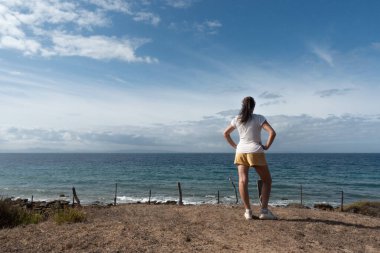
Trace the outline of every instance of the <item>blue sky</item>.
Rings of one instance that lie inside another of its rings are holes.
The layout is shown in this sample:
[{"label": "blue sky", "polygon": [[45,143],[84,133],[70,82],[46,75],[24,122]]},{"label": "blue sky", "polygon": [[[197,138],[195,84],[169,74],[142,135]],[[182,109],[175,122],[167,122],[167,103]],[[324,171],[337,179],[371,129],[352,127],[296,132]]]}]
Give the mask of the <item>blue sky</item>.
[{"label": "blue sky", "polygon": [[378,97],[380,93],[380,3],[376,1],[287,1],[167,0],[90,0],[74,1],[52,0],[0,1],[0,152],[233,152],[222,138],[222,131],[240,108],[241,99],[249,94],[257,100],[256,113],[264,114],[279,134],[271,152],[380,152],[380,103]]}]

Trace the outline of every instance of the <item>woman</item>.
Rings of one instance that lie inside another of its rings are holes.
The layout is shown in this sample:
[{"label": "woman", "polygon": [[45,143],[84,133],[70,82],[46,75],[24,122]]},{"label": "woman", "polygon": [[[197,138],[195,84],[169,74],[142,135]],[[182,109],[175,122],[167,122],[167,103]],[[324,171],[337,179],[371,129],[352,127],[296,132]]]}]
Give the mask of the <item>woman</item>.
[{"label": "woman", "polygon": [[[227,141],[236,151],[235,160],[234,164],[237,165],[239,177],[239,191],[246,210],[245,211],[244,217],[248,220],[252,219],[252,212],[249,198],[248,187],[248,176],[249,168],[253,166],[263,182],[261,200],[261,211],[259,217],[261,219],[277,219],[268,209],[268,204],[271,188],[271,184],[272,180],[266,160],[264,150],[268,150],[274,141],[276,134],[274,130],[266,120],[264,116],[257,114],[253,114],[255,106],[255,100],[251,97],[245,97],[242,102],[242,107],[239,115],[234,118],[229,126],[224,130],[224,136]],[[239,134],[240,140],[237,146],[230,136],[230,134],[237,128]],[[269,133],[269,136],[266,145],[262,145],[261,140],[261,129],[263,129]]]}]

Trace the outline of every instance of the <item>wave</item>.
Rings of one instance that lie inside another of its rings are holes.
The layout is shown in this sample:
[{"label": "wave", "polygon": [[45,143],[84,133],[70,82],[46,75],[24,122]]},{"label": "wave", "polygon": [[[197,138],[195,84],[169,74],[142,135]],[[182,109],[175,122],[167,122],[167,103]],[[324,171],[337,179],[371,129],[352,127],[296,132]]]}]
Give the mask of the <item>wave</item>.
[{"label": "wave", "polygon": [[[217,201],[216,196],[212,195],[206,195],[202,197],[184,197],[182,202],[186,205],[212,204],[217,204]],[[145,197],[125,196],[118,196],[117,199],[118,203],[136,203],[138,202],[143,203],[147,203],[149,202],[149,198]],[[151,202],[163,203],[175,201],[176,203],[178,200],[178,198],[170,196],[155,196],[150,199]],[[225,203],[232,204],[230,203],[235,203],[236,199],[235,196],[225,196],[220,199],[220,202]]]},{"label": "wave", "polygon": [[[207,195],[202,198],[200,197],[193,197],[183,198],[183,204],[188,205],[217,204],[217,199],[212,195]],[[132,196],[117,196],[117,204],[149,203],[149,199],[145,197]],[[102,205],[111,204],[114,202],[101,197],[96,199],[82,199],[81,203],[85,205],[93,205],[91,204]],[[157,203],[164,204],[168,202],[178,202],[178,198],[173,197],[169,196],[155,196],[150,199],[151,203]],[[269,206],[280,207],[285,207],[290,204],[299,203],[299,201],[295,200],[273,200],[269,202]],[[73,197],[67,196],[58,198],[48,197],[33,198],[34,201],[43,202],[48,202],[56,200],[63,200],[71,202]],[[316,204],[328,204],[334,207],[340,206],[340,203],[336,202],[316,201],[312,201],[308,200],[303,202],[304,205],[312,208]],[[226,196],[220,199],[220,204],[236,204],[236,196]],[[20,199],[26,199],[31,202],[31,199],[21,195],[17,197],[12,197],[13,200]],[[259,206],[260,204],[256,201],[250,203],[253,206]],[[239,198],[239,205],[241,204],[241,200]]]}]

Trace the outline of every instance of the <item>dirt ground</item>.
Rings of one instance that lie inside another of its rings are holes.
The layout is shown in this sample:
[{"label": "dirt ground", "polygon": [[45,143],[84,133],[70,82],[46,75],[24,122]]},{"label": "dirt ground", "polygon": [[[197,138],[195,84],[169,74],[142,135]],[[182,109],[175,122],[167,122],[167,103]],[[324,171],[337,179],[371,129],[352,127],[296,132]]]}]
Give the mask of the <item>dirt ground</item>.
[{"label": "dirt ground", "polygon": [[[0,229],[0,252],[359,252],[374,253],[380,252],[380,219],[357,214],[293,208],[271,208],[280,219],[276,221],[247,220],[243,218],[244,209],[240,206],[211,205],[189,206],[133,204],[106,208],[94,207],[87,207],[83,209],[87,216],[87,222],[59,225],[50,220],[34,225],[21,226],[10,229]],[[258,212],[257,208],[253,211]]]}]

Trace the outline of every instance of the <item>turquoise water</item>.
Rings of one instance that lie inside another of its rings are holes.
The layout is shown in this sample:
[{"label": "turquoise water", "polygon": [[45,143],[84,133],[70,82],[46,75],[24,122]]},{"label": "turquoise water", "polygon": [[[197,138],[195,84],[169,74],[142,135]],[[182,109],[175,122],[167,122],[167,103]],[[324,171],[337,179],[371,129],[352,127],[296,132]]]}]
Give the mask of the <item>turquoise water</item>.
[{"label": "turquoise water", "polygon": [[[215,203],[218,190],[223,203],[235,203],[235,192],[228,177],[232,177],[236,185],[238,178],[236,169],[233,163],[234,154],[0,154],[0,196],[7,197],[17,197],[30,199],[33,194],[35,200],[49,200],[56,199],[62,194],[71,200],[71,188],[75,185],[79,198],[85,203],[91,203],[97,201],[104,203],[113,203],[116,182],[118,186],[118,203],[126,203],[140,201],[147,201],[150,189],[152,193],[152,199],[157,201],[178,200],[177,182],[181,182],[184,202],[190,204]],[[345,192],[345,202],[352,202],[360,200],[380,201],[380,154],[276,154],[268,153],[267,158],[273,178],[273,186],[270,204],[275,205],[282,205],[299,201],[301,183],[303,187],[303,201],[309,205],[321,202],[325,202],[337,205],[340,201],[341,191]],[[250,173],[250,192],[253,203],[257,203],[256,181],[257,177],[253,169]]]}]

